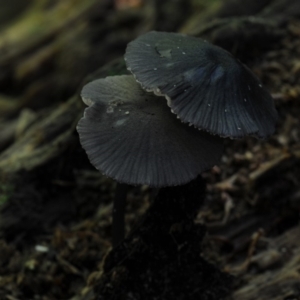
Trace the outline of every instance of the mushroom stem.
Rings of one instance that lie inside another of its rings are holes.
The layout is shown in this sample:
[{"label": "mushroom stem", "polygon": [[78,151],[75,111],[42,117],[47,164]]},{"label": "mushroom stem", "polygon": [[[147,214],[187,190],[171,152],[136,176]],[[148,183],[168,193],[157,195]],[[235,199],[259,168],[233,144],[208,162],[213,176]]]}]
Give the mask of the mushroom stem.
[{"label": "mushroom stem", "polygon": [[[109,253],[103,262],[103,273],[97,289],[97,293],[101,299],[119,299],[124,295],[124,299],[174,299],[174,294],[187,295],[193,293],[192,297],[185,297],[185,299],[203,299],[203,295],[214,295],[209,299],[224,299],[226,293],[230,291],[232,287],[233,278],[225,273],[221,273],[214,267],[209,264],[198,254],[202,252],[201,244],[206,232],[204,225],[195,223],[195,218],[205,198],[206,183],[200,175],[198,178],[184,185],[172,187],[163,187],[145,213],[138,226],[132,228],[125,241]],[[176,299],[183,299],[184,296],[180,297]]]},{"label": "mushroom stem", "polygon": [[123,240],[125,236],[125,211],[127,192],[129,187],[127,184],[123,184],[117,183],[117,184],[113,205],[113,213],[112,234],[112,240],[113,248],[116,248]]}]

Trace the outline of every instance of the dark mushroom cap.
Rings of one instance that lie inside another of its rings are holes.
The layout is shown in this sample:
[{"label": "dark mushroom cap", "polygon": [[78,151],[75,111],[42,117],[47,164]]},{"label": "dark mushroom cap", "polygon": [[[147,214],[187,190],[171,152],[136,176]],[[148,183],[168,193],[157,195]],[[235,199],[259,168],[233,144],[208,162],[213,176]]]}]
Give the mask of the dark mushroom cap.
[{"label": "dark mushroom cap", "polygon": [[125,56],[127,66],[144,89],[167,97],[168,103],[172,110],[184,122],[192,124],[196,127],[224,137],[240,138],[246,135],[250,135],[260,138],[266,138],[274,132],[277,115],[272,97],[253,73],[228,52],[201,39],[175,33],[149,32],[128,44]]},{"label": "dark mushroom cap", "polygon": [[199,173],[210,168],[219,162],[223,150],[222,139],[200,131],[181,122],[171,112],[165,102],[151,93],[144,91],[131,75],[123,75],[96,80],[84,86],[81,95],[85,103],[90,106],[85,109],[84,117],[79,121],[77,128],[81,143],[93,165],[104,174],[120,182],[134,185],[145,184],[158,187],[184,184],[195,178]]}]

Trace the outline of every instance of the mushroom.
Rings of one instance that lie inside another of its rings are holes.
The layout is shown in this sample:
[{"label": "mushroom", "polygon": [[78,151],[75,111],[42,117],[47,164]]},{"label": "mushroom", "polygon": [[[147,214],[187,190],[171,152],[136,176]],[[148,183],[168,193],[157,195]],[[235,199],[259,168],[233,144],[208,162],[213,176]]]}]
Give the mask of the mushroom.
[{"label": "mushroom", "polygon": [[[166,104],[160,98],[142,89],[131,74],[96,80],[85,85],[81,93],[82,100],[90,107],[85,109],[84,116],[79,122],[77,128],[82,146],[85,150],[92,164],[105,175],[112,178],[121,183],[132,185],[148,185],[154,187],[159,187],[179,185],[186,183],[197,177],[201,172],[210,168],[219,162],[223,148],[222,138],[198,130],[183,123],[172,114]],[[115,199],[114,210],[124,210],[124,196],[118,196],[118,200]],[[123,221],[118,220],[118,228],[122,227]],[[118,244],[121,238],[116,238],[114,244]]]},{"label": "mushroom", "polygon": [[171,109],[183,122],[192,124],[197,128],[216,134],[222,137],[240,138],[249,135],[259,138],[266,138],[274,132],[277,115],[272,97],[259,80],[250,70],[228,52],[201,39],[177,33],[154,32],[144,34],[128,44],[126,51],[125,58],[128,69],[145,90],[167,97],[167,102]]},{"label": "mushroom", "polygon": [[[208,132],[224,137],[239,138],[249,135],[264,139],[273,133],[277,116],[272,97],[250,70],[226,51],[203,40],[181,34],[158,32],[149,32],[128,44],[125,56],[127,66],[134,76],[128,75],[109,77],[91,82],[84,87],[81,94],[83,101],[89,106],[77,127],[81,143],[93,165],[105,175],[114,179],[120,183],[114,200],[113,221],[113,243],[115,247],[124,237],[124,210],[127,185],[145,184],[155,187],[180,185],[190,181],[203,171],[218,163],[222,152],[222,138],[206,133]],[[167,106],[158,96],[165,96],[172,112],[178,116],[171,114]],[[190,123],[194,128],[183,123]]]},{"label": "mushroom", "polygon": [[123,183],[134,185],[147,185],[156,187],[180,185],[189,182],[203,171],[208,169],[218,163],[222,153],[222,139],[204,132],[200,131],[181,122],[169,110],[166,104],[154,95],[145,91],[139,86],[131,75],[123,75],[96,80],[84,86],[81,95],[84,102],[89,106],[85,111],[84,116],[79,122],[77,127],[81,143],[93,165],[105,175]]}]

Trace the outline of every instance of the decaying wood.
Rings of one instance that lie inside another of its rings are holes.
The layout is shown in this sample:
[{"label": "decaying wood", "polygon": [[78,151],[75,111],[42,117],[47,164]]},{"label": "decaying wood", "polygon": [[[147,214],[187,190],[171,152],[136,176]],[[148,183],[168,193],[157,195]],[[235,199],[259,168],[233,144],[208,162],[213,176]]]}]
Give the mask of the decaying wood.
[{"label": "decaying wood", "polygon": [[299,299],[300,275],[299,271],[300,267],[300,247],[299,243],[300,227],[298,226],[288,231],[287,231],[282,235],[274,239],[267,239],[267,249],[258,253],[251,258],[250,265],[260,273],[251,274],[244,276],[243,280],[247,282],[240,288],[235,291],[230,299],[239,300],[257,300],[255,299],[266,300]]},{"label": "decaying wood", "polygon": [[296,163],[300,161],[300,150],[296,151],[292,151],[288,153],[285,153],[280,156],[275,158],[272,160],[264,163],[260,165],[260,167],[256,170],[250,173],[249,176],[250,181],[249,184],[254,184],[258,181],[263,177],[267,177],[268,175],[269,174],[273,172],[277,169],[279,169],[290,163]]},{"label": "decaying wood", "polygon": [[[299,299],[299,274],[300,248],[299,243],[300,171],[300,154],[298,145],[300,141],[300,70],[300,41],[299,0],[233,1],[220,1],[189,18],[179,31],[205,38],[233,53],[250,66],[275,96],[275,101],[279,111],[278,129],[269,142],[259,142],[251,140],[226,142],[222,165],[217,173],[211,172],[206,173],[209,184],[208,199],[201,211],[194,227],[190,217],[186,216],[195,232],[203,234],[201,223],[206,222],[209,233],[207,238],[209,242],[213,241],[214,251],[203,249],[203,257],[211,259],[237,275],[237,285],[231,299],[238,300],[266,300]],[[143,32],[154,29],[177,30],[190,8],[190,1],[176,1],[176,15],[170,11],[163,11],[163,7],[173,7],[170,1],[142,1],[139,9],[133,8],[116,11],[112,1],[78,1],[70,0],[60,1],[32,0],[27,3],[27,11],[9,27],[4,27],[5,22],[0,24],[3,29],[0,40],[0,200],[14,198],[14,206],[0,206],[1,214],[15,215],[15,206],[23,213],[24,218],[11,223],[18,224],[11,230],[10,218],[1,218],[0,230],[7,230],[17,240],[25,218],[22,194],[22,176],[36,174],[37,183],[41,168],[54,159],[59,160],[74,145],[80,149],[75,129],[77,121],[82,116],[83,106],[78,94],[83,84],[95,78],[127,73],[122,56],[127,43]],[[94,198],[99,197],[99,190],[106,187],[98,174],[90,170],[87,162],[83,169],[69,171],[73,175],[66,178],[43,176],[50,190],[57,186],[70,191],[55,201],[44,196],[49,193],[32,190],[27,193],[25,202],[37,207],[33,214],[38,215],[42,209],[33,201],[46,208],[42,216],[46,216],[55,203],[68,203],[62,210],[62,216],[74,208],[73,194],[76,194],[78,186],[86,186],[85,194],[95,189]],[[111,291],[105,284],[122,285],[130,279],[125,275],[129,269],[126,259],[137,259],[128,255],[151,253],[150,249],[146,247],[142,236],[151,232],[150,228],[142,227],[144,231],[131,235],[127,241],[132,254],[125,247],[109,255],[103,266],[96,270],[96,261],[92,285],[102,283],[101,289],[110,295]],[[86,270],[81,270],[67,260],[72,253],[73,242],[68,240],[66,256],[56,255],[57,263],[73,275],[84,277]],[[109,216],[111,207],[107,205],[98,214],[107,218],[98,222],[109,232]],[[25,263],[16,257],[14,263],[21,268],[34,268],[33,260]],[[19,283],[27,287],[23,270],[20,276],[15,274],[16,282],[15,289],[19,291]],[[1,249],[8,261],[12,246],[2,243]],[[180,226],[175,225],[169,230],[180,236]],[[175,257],[186,258],[185,246],[178,245],[182,255]],[[61,173],[59,167],[54,166],[49,176]],[[42,227],[43,217],[31,227]],[[190,245],[195,242],[194,236],[185,237]],[[117,253],[126,258],[118,265]],[[215,244],[227,249],[224,255]],[[76,299],[84,299],[86,294],[82,292]],[[12,300],[22,296],[8,294]],[[19,15],[17,9],[7,16]],[[52,272],[54,284],[58,273]],[[206,263],[197,256],[199,265]],[[196,254],[201,253],[200,248],[195,247]],[[90,171],[97,180],[87,175]],[[55,220],[57,211],[51,212]],[[72,233],[72,239],[77,238],[76,233]],[[45,286],[42,279],[39,286]],[[132,210],[132,220],[136,216]]]},{"label": "decaying wood", "polygon": [[37,121],[30,129],[9,148],[0,155],[0,168],[3,173],[15,173],[21,170],[29,171],[48,161],[63,151],[68,144],[68,141],[72,135],[81,113],[81,103],[77,97],[72,97],[67,103],[60,105],[59,109],[55,109],[42,119]]},{"label": "decaying wood", "polygon": [[[0,135],[1,139],[0,149],[8,149],[0,155],[0,169],[2,173],[13,174],[21,170],[31,170],[44,164],[64,151],[70,143],[70,137],[74,132],[75,126],[83,110],[78,93],[85,79],[95,78],[90,75],[106,62],[122,55],[124,50],[119,50],[120,45],[125,46],[139,31],[147,30],[151,17],[145,21],[145,25],[138,28],[136,33],[132,30],[127,30],[128,36],[123,31],[119,24],[125,21],[121,18],[132,18],[135,14],[123,12],[123,16],[117,16],[106,21],[108,11],[112,8],[112,2],[90,0],[86,2],[67,0],[50,6],[47,1],[32,1],[31,6],[17,22],[3,31],[0,38],[0,87],[5,91],[13,88],[18,97],[0,96],[0,114],[1,120]],[[19,115],[21,111],[28,108],[38,115],[28,129],[21,124],[24,120],[24,116]],[[114,72],[124,72],[125,66],[124,61],[122,67],[115,71],[110,64],[96,73],[105,76]],[[99,20],[98,26],[92,27],[94,17]],[[107,36],[107,32],[114,32],[114,41]],[[20,137],[20,126],[24,128]],[[36,32],[31,29],[36,27]],[[136,14],[137,19],[141,16]],[[144,14],[149,13],[145,10]]]}]

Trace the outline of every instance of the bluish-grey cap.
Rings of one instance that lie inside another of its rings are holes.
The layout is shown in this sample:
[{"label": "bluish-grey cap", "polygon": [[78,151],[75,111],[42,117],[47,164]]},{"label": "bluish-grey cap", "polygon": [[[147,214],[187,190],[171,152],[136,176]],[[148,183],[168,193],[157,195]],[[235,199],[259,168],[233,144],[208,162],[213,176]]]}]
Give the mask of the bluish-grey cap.
[{"label": "bluish-grey cap", "polygon": [[189,123],[200,129],[225,137],[239,138],[250,135],[260,138],[266,138],[274,132],[277,115],[271,95],[263,86],[257,77],[245,66],[236,59],[228,52],[201,39],[177,33],[149,32],[129,43],[126,51],[125,58],[127,66],[144,89],[166,97],[172,110],[184,122]]},{"label": "bluish-grey cap", "polygon": [[123,75],[96,80],[84,86],[81,95],[83,100],[89,107],[85,109],[84,117],[80,120],[77,127],[81,143],[93,165],[104,174],[120,182],[134,185],[145,184],[156,187],[178,185],[188,182],[204,171],[219,163],[223,148],[222,139],[198,130],[183,123],[172,114],[166,103],[156,96],[143,90],[131,75]]}]

